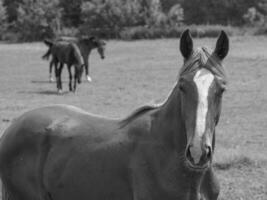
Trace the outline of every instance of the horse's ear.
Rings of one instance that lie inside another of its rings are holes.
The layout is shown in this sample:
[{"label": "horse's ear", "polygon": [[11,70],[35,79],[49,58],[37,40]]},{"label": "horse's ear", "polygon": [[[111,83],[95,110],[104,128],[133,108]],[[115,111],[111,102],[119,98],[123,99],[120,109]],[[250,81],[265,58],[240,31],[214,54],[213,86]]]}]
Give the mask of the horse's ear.
[{"label": "horse's ear", "polygon": [[89,40],[94,41],[96,40],[96,37],[95,36],[91,36],[90,35]]},{"label": "horse's ear", "polygon": [[223,31],[221,31],[219,38],[218,38],[214,52],[215,56],[216,54],[218,58],[222,60],[223,59],[225,58],[228,53],[229,49],[229,40],[227,34]]},{"label": "horse's ear", "polygon": [[191,55],[193,51],[193,42],[189,29],[188,29],[184,31],[181,36],[180,41],[180,49],[181,53],[185,59],[188,59]]}]

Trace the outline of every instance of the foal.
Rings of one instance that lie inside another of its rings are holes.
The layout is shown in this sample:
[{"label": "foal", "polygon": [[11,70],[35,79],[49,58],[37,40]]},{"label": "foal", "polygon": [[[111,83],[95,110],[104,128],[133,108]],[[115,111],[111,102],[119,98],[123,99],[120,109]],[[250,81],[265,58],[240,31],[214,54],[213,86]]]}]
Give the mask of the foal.
[{"label": "foal", "polygon": [[[52,53],[52,58],[51,63],[55,65],[55,71],[57,82],[57,88],[59,93],[63,92],[62,91],[62,86],[61,75],[64,63],[68,65],[67,66],[69,74],[69,90],[75,92],[76,88],[76,82],[81,83],[81,78],[83,70],[84,64],[85,66],[84,61],[79,48],[78,47],[75,43],[71,43],[63,41],[59,41],[54,43],[47,41],[46,42],[48,46],[49,44],[50,48],[49,48],[51,55]],[[72,87],[72,77],[71,66],[73,65],[75,66],[74,83],[74,87]],[[60,63],[59,67],[58,63]]]},{"label": "foal", "polygon": [[[70,37],[61,37],[56,40],[56,42],[60,41],[64,41],[72,43],[75,43],[79,48],[81,52],[83,59],[85,63],[85,74],[88,82],[91,82],[92,80],[90,74],[89,68],[89,64],[88,59],[89,61],[89,56],[92,50],[96,48],[102,60],[103,59],[105,58],[105,49],[106,43],[98,38],[94,36],[91,37],[84,37],[80,38]],[[48,59],[51,53],[51,46],[48,44],[53,42],[48,40],[44,40],[44,42],[49,48],[47,52],[41,57],[44,59]],[[52,76],[52,68],[54,64],[53,61],[50,61],[49,72],[49,79],[51,83],[53,81]]]}]

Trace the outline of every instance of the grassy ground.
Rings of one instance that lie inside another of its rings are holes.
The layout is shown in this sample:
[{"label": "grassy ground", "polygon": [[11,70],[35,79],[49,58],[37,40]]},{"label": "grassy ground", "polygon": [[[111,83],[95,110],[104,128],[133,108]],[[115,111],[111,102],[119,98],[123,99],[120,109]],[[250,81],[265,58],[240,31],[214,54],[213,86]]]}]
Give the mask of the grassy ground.
[{"label": "grassy ground", "polygon": [[[8,126],[13,119],[27,110],[49,104],[61,103],[75,105],[93,113],[99,114],[111,117],[122,117],[138,106],[153,101],[161,101],[166,97],[176,79],[178,71],[182,64],[182,59],[178,50],[179,40],[155,40],[151,41],[124,42],[116,41],[109,41],[107,46],[106,59],[102,61],[94,51],[90,59],[93,80],[91,84],[85,82],[79,86],[76,94],[66,92],[62,95],[56,95],[56,85],[48,82],[48,63],[39,59],[46,50],[45,45],[38,43],[28,44],[0,45],[0,134]],[[224,98],[223,112],[217,132],[217,146],[215,156],[215,166],[221,185],[220,200],[267,200],[267,91],[266,87],[267,77],[267,38],[261,37],[231,38],[231,50],[225,61],[229,82],[228,88]],[[215,39],[196,40],[197,45],[214,46]],[[63,79],[63,89],[67,92],[67,71],[65,68]]]}]

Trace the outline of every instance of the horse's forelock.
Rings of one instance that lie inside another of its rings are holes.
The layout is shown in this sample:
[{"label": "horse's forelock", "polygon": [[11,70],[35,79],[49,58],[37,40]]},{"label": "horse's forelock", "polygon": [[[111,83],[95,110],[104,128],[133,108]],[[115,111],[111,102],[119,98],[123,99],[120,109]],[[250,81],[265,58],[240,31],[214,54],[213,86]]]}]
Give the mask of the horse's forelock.
[{"label": "horse's forelock", "polygon": [[197,48],[193,53],[191,57],[187,60],[185,62],[179,73],[179,77],[186,74],[194,71],[200,68],[205,68],[212,72],[215,75],[220,77],[225,78],[225,72],[221,62],[216,56],[209,52],[211,51],[205,47],[200,47],[202,48]]}]

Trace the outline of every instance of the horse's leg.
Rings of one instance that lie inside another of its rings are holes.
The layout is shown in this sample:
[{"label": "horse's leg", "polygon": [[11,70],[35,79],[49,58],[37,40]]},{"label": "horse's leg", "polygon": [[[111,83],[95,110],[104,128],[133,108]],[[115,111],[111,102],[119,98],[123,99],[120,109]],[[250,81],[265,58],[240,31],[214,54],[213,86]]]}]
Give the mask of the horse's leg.
[{"label": "horse's leg", "polygon": [[86,78],[88,82],[91,82],[92,80],[90,76],[89,61],[88,62],[89,56],[83,56],[85,64],[85,72]]},{"label": "horse's leg", "polygon": [[69,74],[69,90],[72,91],[73,90],[72,87],[72,78],[71,65],[67,65],[68,70]]},{"label": "horse's leg", "polygon": [[64,65],[61,61],[58,69],[58,76],[59,90],[59,91],[57,92],[62,93],[62,86],[61,75],[63,67],[63,65]]},{"label": "horse's leg", "polygon": [[61,72],[63,67],[63,63],[60,63],[60,65],[58,68],[58,61],[55,61],[55,71],[56,77],[57,87],[58,93],[61,93],[62,91],[61,74]]},{"label": "horse's leg", "polygon": [[203,196],[205,200],[217,200],[219,193],[220,189],[219,182],[214,172],[212,167],[209,169],[208,169],[203,178],[201,185],[200,191],[202,198]]},{"label": "horse's leg", "polygon": [[56,78],[56,82],[58,93],[60,90],[60,81],[59,77],[60,77],[58,65],[58,61],[56,60],[54,60],[54,67]]},{"label": "horse's leg", "polygon": [[77,66],[74,65],[75,70],[74,71],[74,88],[73,92],[77,91],[76,90],[76,85],[77,87],[76,83],[77,85],[78,75],[77,70]]},{"label": "horse's leg", "polygon": [[53,82],[54,81],[52,75],[52,68],[54,63],[55,65],[53,58],[50,62],[49,69],[49,82]]}]

